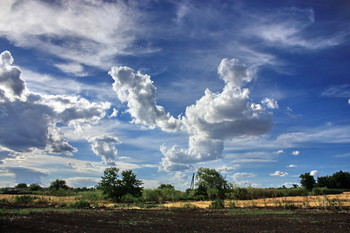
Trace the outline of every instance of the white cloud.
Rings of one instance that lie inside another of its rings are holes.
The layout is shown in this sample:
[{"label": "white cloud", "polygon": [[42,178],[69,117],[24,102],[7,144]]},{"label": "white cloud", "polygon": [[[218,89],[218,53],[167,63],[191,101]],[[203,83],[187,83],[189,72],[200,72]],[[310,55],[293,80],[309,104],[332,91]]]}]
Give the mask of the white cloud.
[{"label": "white cloud", "polygon": [[149,189],[154,189],[158,187],[159,187],[160,183],[161,182],[157,180],[143,179],[142,178],[143,186],[144,188]]},{"label": "white cloud", "polygon": [[350,99],[348,99],[348,103],[350,106]]},{"label": "white cloud", "polygon": [[236,59],[230,59],[224,58],[217,69],[220,76],[225,82],[225,86],[221,93],[214,93],[207,89],[204,95],[196,103],[186,108],[185,115],[181,117],[182,129],[190,135],[188,149],[182,149],[177,146],[167,149],[162,146],[162,152],[165,157],[163,159],[168,165],[172,162],[180,163],[189,163],[213,160],[222,158],[223,142],[227,140],[238,137],[259,136],[269,131],[272,126],[271,115],[265,112],[261,105],[252,103],[249,97],[250,90],[242,87],[243,84],[252,81],[254,74],[254,70],[242,64]]},{"label": "white cloud", "polygon": [[276,159],[276,153],[264,152],[256,151],[258,152],[243,152],[231,154],[228,154],[224,157],[232,162],[239,163],[259,163],[274,162],[278,161]]},{"label": "white cloud", "polygon": [[240,166],[239,164],[235,164],[231,166],[225,166],[227,165],[217,168],[216,170],[223,173],[229,173],[238,169]]},{"label": "white cloud", "polygon": [[24,81],[25,79],[28,89],[34,92],[51,95],[86,95],[87,92],[90,98],[92,98],[98,101],[110,101],[115,99],[115,94],[111,88],[110,89],[110,84],[89,85],[78,80],[68,79],[67,77],[59,76],[54,76],[46,74],[42,74],[32,71],[28,69],[22,69],[23,72],[21,76]]},{"label": "white cloud", "polygon": [[110,59],[117,55],[139,52],[139,53],[146,52],[149,48],[134,50],[133,45],[138,36],[142,35],[143,30],[139,27],[141,14],[134,6],[137,4],[128,4],[123,1],[110,2],[94,1],[65,1],[61,0],[50,3],[38,0],[28,1],[6,0],[2,2],[0,10],[0,36],[6,38],[19,47],[24,47],[35,48],[75,63],[101,67],[110,67]]},{"label": "white cloud", "polygon": [[285,153],[283,149],[279,150],[274,153],[278,155]]},{"label": "white cloud", "polygon": [[20,78],[21,70],[17,67],[13,65],[14,60],[11,55],[10,51],[5,51],[0,54],[0,102],[7,101],[4,99],[10,99],[8,100],[12,101],[16,98],[21,98],[22,95],[25,90],[25,82]]},{"label": "white cloud", "polygon": [[248,173],[242,172],[244,173],[234,173],[232,177],[233,177],[234,181],[239,182],[245,179],[250,178],[256,177],[256,174],[252,173]]},{"label": "white cloud", "polygon": [[293,7],[294,8],[287,8],[278,10],[271,13],[264,12],[262,15],[261,12],[256,12],[252,18],[253,23],[245,28],[245,34],[262,39],[266,44],[274,47],[289,48],[293,48],[297,49],[299,48],[313,50],[322,49],[340,44],[344,39],[344,34],[327,35],[327,37],[321,37],[309,36],[312,32],[314,21],[315,23],[315,18],[313,9],[301,9]]},{"label": "white cloud", "polygon": [[105,116],[105,111],[110,107],[110,103],[95,103],[79,97],[58,95],[49,95],[34,93],[27,89],[25,83],[21,77],[21,70],[17,67],[12,65],[13,59],[9,51],[0,54],[0,94],[2,93],[0,104],[1,113],[0,122],[2,129],[0,133],[0,146],[10,151],[19,152],[31,151],[35,148],[48,151],[54,153],[61,153],[70,155],[77,150],[69,144],[57,125],[57,123],[70,125],[93,124],[97,122]]},{"label": "white cloud", "polygon": [[312,170],[310,173],[311,176],[316,176],[320,173],[316,170]]},{"label": "white cloud", "polygon": [[79,77],[87,76],[88,75],[85,71],[84,73],[84,67],[81,65],[77,63],[59,63],[61,64],[56,64],[54,65],[62,71],[66,73],[72,74]]},{"label": "white cloud", "polygon": [[300,154],[300,151],[296,150],[297,151],[292,151],[292,155],[297,156]]},{"label": "white cloud", "polygon": [[288,173],[286,172],[276,171],[273,173],[269,175],[272,176],[277,176],[281,177],[288,176]]},{"label": "white cloud", "polygon": [[292,168],[299,167],[297,165],[291,164],[286,167]]},{"label": "white cloud", "polygon": [[117,117],[118,113],[119,113],[117,109],[115,108],[113,108],[113,111],[108,118],[112,118]]},{"label": "white cloud", "polygon": [[105,161],[110,162],[114,161],[116,156],[118,152],[116,146],[120,143],[118,139],[118,138],[110,136],[104,136],[100,137],[97,137],[90,139],[92,151],[97,155],[101,156]]},{"label": "white cloud", "polygon": [[269,98],[265,98],[260,102],[263,104],[267,106],[268,108],[273,109],[278,109],[279,107],[279,106],[276,100]]},{"label": "white cloud", "polygon": [[345,84],[343,85],[334,86],[327,88],[329,89],[324,90],[321,95],[323,96],[334,97],[342,98],[346,98],[350,97],[350,86],[349,84]]},{"label": "white cloud", "polygon": [[350,157],[350,153],[343,153],[345,154],[340,154],[334,155],[334,157],[341,158],[343,158]]},{"label": "white cloud", "polygon": [[64,180],[66,181],[68,186],[71,187],[77,188],[78,187],[92,187],[96,186],[100,181],[101,183],[101,178],[93,177],[71,177]]},{"label": "white cloud", "polygon": [[115,81],[113,84],[113,89],[116,93],[118,98],[121,102],[127,102],[128,110],[127,110],[133,118],[134,123],[143,125],[152,128],[158,127],[167,132],[173,132],[179,130],[179,124],[178,120],[166,113],[163,107],[156,104],[156,88],[148,75],[141,74],[140,72],[134,73],[134,71],[127,67],[112,67],[109,73]]}]

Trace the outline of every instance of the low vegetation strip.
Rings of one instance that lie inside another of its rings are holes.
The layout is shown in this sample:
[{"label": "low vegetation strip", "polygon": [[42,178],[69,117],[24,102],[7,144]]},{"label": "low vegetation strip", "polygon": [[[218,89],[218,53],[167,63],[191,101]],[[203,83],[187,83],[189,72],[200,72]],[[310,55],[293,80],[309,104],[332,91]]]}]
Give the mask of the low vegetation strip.
[{"label": "low vegetation strip", "polygon": [[[346,193],[334,195],[312,196],[283,197],[271,198],[258,199],[252,200],[225,200],[225,207],[237,208],[240,207],[266,207],[295,208],[350,208],[350,192],[346,192]],[[163,206],[168,208],[175,207],[181,208],[189,204],[199,208],[207,208],[211,205],[211,201],[185,201],[181,202],[171,202],[163,204]]]}]

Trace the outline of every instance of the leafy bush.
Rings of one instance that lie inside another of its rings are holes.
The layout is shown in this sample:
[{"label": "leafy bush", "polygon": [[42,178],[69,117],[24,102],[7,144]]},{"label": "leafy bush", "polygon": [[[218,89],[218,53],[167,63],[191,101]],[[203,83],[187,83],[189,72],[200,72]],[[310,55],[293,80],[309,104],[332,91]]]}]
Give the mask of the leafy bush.
[{"label": "leafy bush", "polygon": [[100,201],[104,199],[104,198],[103,194],[101,190],[91,190],[93,191],[89,191],[79,192],[79,195],[81,195],[77,198],[75,198],[79,200],[94,201]]},{"label": "leafy bush", "polygon": [[309,195],[309,190],[308,190],[305,188],[293,188],[289,189],[284,189],[284,196],[305,196]]},{"label": "leafy bush", "polygon": [[38,197],[32,196],[15,196],[14,198],[14,202],[17,203],[22,203],[22,204],[26,203],[30,203],[37,199],[38,199]]},{"label": "leafy bush", "polygon": [[88,208],[90,207],[90,203],[86,201],[82,201],[80,200],[78,201],[77,201],[73,203],[70,204],[70,207],[79,208]]},{"label": "leafy bush", "polygon": [[53,189],[48,192],[49,195],[58,196],[74,196],[78,194],[73,190],[69,189],[61,189],[61,188],[57,190]]},{"label": "leafy bush", "polygon": [[123,196],[122,195],[121,202],[126,203],[135,203],[139,202],[139,198],[136,197],[128,193],[129,194],[127,194]]},{"label": "leafy bush", "polygon": [[348,190],[340,189],[329,189],[326,187],[321,187],[323,188],[318,187],[314,187],[312,191],[312,195],[319,195],[336,194],[340,194]]},{"label": "leafy bush", "polygon": [[155,202],[160,203],[164,201],[177,201],[187,199],[186,197],[186,193],[176,190],[172,188],[159,188],[155,189],[144,189],[142,192],[142,200],[148,202]]},{"label": "leafy bush", "polygon": [[217,200],[212,201],[209,207],[207,208],[212,209],[221,209],[225,208],[224,200],[220,199],[215,199]]}]

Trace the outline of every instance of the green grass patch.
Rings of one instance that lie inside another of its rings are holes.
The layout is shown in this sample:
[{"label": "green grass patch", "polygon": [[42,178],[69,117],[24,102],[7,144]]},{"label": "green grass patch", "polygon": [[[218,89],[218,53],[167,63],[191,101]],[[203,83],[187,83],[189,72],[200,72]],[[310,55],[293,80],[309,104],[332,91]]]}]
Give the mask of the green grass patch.
[{"label": "green grass patch", "polygon": [[61,208],[57,209],[47,208],[27,208],[23,209],[0,209],[0,215],[13,214],[22,215],[26,215],[39,213],[48,212],[67,212],[82,211],[75,208]]},{"label": "green grass patch", "polygon": [[228,214],[235,215],[257,215],[266,214],[281,215],[294,214],[296,213],[290,210],[250,210],[234,209],[230,209],[229,211],[228,209]]}]

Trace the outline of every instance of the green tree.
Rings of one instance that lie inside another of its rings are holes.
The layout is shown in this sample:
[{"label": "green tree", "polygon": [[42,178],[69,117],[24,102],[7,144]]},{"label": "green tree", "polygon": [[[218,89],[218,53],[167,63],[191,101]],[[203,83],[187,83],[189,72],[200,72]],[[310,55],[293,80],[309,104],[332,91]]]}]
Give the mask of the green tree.
[{"label": "green tree", "polygon": [[332,179],[335,184],[335,188],[342,189],[350,189],[350,173],[348,172],[344,172],[340,170],[340,171],[335,173],[332,175]]},{"label": "green tree", "polygon": [[55,179],[57,180],[52,181],[49,187],[49,189],[53,190],[66,189],[66,190],[71,188],[67,185],[65,180]]},{"label": "green tree", "polygon": [[175,189],[173,185],[169,184],[163,184],[159,185],[157,189]]},{"label": "green tree", "polygon": [[16,185],[15,188],[27,188],[28,187],[26,183],[20,183]]},{"label": "green tree", "polygon": [[139,197],[142,195],[142,191],[143,187],[140,186],[144,183],[140,180],[136,179],[136,175],[131,171],[133,170],[125,170],[121,172],[122,176],[122,180],[121,182],[123,190],[123,195],[129,194],[135,197]]},{"label": "green tree", "polygon": [[30,185],[29,188],[31,191],[38,191],[42,189],[42,187],[38,184],[33,183],[33,184]]},{"label": "green tree", "polygon": [[317,186],[320,187],[326,187],[330,189],[350,189],[350,173],[348,172],[343,172],[341,169],[340,171],[335,173],[331,176],[328,176],[318,177],[317,182]]},{"label": "green tree", "polygon": [[130,170],[126,170],[121,173],[122,178],[119,177],[119,168],[113,167],[104,169],[104,175],[100,178],[103,178],[99,184],[99,189],[101,189],[106,196],[114,201],[119,202],[124,195],[129,194],[133,196],[137,197],[141,196],[142,187],[140,186],[143,184],[141,180],[136,179],[136,175]]},{"label": "green tree", "polygon": [[217,197],[222,198],[226,197],[225,196],[225,192],[228,187],[228,184],[224,177],[218,172],[215,169],[205,168],[202,167],[198,169],[196,177],[197,181],[196,186],[197,184],[197,189],[200,190],[203,195],[208,195],[208,189],[211,195],[212,193],[213,195],[213,190],[218,190],[214,192],[218,193],[217,194]]},{"label": "green tree", "polygon": [[301,185],[306,188],[306,189],[311,190],[314,188],[316,182],[315,181],[314,177],[309,174],[311,173],[304,173],[299,176]]}]

